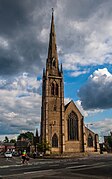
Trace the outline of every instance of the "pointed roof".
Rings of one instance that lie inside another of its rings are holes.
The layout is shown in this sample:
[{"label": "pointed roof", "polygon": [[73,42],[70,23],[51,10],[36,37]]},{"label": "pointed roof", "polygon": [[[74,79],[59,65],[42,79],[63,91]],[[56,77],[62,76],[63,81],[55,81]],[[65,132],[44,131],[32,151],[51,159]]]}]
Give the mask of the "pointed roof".
[{"label": "pointed roof", "polygon": [[65,111],[69,105],[72,101],[72,100],[65,105]]},{"label": "pointed roof", "polygon": [[65,105],[65,111],[66,111],[68,107],[72,104],[74,105],[74,106],[80,114],[82,116],[83,118],[83,116],[80,111],[72,99],[70,102]]},{"label": "pointed roof", "polygon": [[92,133],[93,134],[99,135],[93,131],[84,125],[85,129],[86,130]]},{"label": "pointed roof", "polygon": [[50,63],[51,62],[54,57],[56,61],[57,64],[58,62],[57,48],[56,45],[56,36],[55,32],[54,17],[54,11],[52,7],[52,13],[51,26],[50,33],[49,44],[48,53],[48,57],[47,62]]}]

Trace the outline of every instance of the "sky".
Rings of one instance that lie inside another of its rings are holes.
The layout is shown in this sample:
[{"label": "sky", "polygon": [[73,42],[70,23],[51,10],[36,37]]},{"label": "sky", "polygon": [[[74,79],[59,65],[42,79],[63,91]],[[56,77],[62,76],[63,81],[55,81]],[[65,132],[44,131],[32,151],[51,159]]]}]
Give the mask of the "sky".
[{"label": "sky", "polygon": [[25,0],[21,1],[15,0],[0,0],[0,102],[0,140],[2,140],[4,136],[16,136],[20,133],[30,131],[35,132],[36,128],[40,128],[41,112],[41,102],[42,80],[42,71],[45,66],[47,57],[48,47],[50,28],[52,8],[54,8],[54,13],[56,37],[59,62],[59,64],[63,63],[64,81],[64,88],[65,104],[71,100],[73,100],[83,115],[85,124],[87,126],[96,133],[98,133],[101,140],[103,135],[108,135],[112,129],[112,1],[110,0],[51,0]]}]

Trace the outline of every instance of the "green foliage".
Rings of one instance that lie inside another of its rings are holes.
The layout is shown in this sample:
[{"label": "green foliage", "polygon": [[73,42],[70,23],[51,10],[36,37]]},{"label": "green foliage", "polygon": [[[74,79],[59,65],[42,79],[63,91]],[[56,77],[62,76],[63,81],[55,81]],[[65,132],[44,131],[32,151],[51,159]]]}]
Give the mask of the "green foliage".
[{"label": "green foliage", "polygon": [[14,143],[15,144],[16,143],[16,139],[12,139],[11,138],[10,143]]},{"label": "green foliage", "polygon": [[50,146],[49,143],[43,142],[44,143],[39,143],[37,144],[37,148],[38,152],[44,152],[45,154],[45,152],[50,150]]},{"label": "green foliage", "polygon": [[9,141],[8,137],[6,136],[5,135],[4,143],[8,143]]},{"label": "green foliage", "polygon": [[29,132],[23,133],[21,133],[17,138],[17,140],[21,140],[21,138],[28,139],[29,141],[33,141],[32,140],[34,136],[34,134],[33,133],[28,131]]}]

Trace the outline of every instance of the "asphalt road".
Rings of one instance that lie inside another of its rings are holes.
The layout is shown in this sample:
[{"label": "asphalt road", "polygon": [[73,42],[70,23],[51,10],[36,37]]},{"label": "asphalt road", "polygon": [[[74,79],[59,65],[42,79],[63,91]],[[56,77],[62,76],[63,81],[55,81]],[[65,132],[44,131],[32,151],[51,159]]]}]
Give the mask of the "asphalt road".
[{"label": "asphalt road", "polygon": [[82,158],[62,159],[39,159],[33,160],[33,158],[29,164],[30,165],[23,165],[20,163],[19,163],[15,165],[10,165],[0,166],[0,178],[5,179],[34,179],[38,178],[45,179],[71,179],[90,179],[88,178],[95,179],[112,179],[112,155],[93,155],[95,156],[90,156]]}]

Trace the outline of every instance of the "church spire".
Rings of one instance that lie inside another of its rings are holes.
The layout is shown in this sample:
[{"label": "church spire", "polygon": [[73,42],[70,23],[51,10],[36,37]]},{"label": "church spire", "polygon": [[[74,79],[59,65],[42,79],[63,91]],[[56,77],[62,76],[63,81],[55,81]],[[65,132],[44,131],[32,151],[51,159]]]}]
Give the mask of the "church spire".
[{"label": "church spire", "polygon": [[54,21],[54,11],[52,7],[52,13],[51,26],[50,33],[49,42],[48,55],[47,62],[47,66],[51,67],[54,66],[56,68],[58,68],[58,57],[57,53],[56,40],[55,28]]}]

